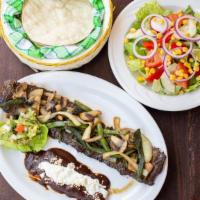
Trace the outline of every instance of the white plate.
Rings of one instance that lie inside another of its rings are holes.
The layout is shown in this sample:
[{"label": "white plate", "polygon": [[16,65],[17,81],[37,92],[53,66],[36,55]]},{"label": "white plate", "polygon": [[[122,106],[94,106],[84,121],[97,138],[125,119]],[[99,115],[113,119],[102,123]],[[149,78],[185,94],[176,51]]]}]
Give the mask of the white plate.
[{"label": "white plate", "polygon": [[[131,2],[121,13],[116,20],[113,27],[109,41],[109,58],[112,70],[115,76],[122,87],[133,97],[140,102],[148,106],[159,110],[170,111],[181,111],[190,109],[196,107],[200,105],[200,99],[199,97],[200,93],[200,89],[197,90],[191,93],[186,94],[178,96],[166,96],[157,94],[149,89],[137,83],[137,82],[130,72],[126,64],[123,51],[124,51],[123,44],[125,36],[131,25],[135,19],[134,11],[135,12],[148,0],[136,0],[138,1]],[[181,9],[185,9],[190,4],[196,11],[200,11],[200,1],[192,0],[158,0],[161,5],[168,8],[176,10]]]},{"label": "white plate", "polygon": [[[31,75],[20,80],[23,81],[36,84],[49,89],[58,91],[61,94],[71,98],[72,99],[78,99],[94,108],[99,109],[103,111],[103,117],[106,123],[111,125],[113,116],[121,116],[123,126],[128,126],[134,128],[141,128],[142,132],[145,133],[152,142],[154,146],[158,147],[167,154],[166,146],[161,132],[153,119],[145,109],[122,90],[111,84],[98,78],[84,74],[73,72],[48,72]],[[57,192],[48,191],[38,184],[30,180],[27,176],[27,172],[23,164],[24,155],[18,152],[2,148],[0,148],[0,155],[1,161],[0,170],[5,178],[13,188],[27,200],[63,200],[70,199],[65,196],[55,193]],[[55,140],[50,140],[46,148],[55,147],[60,147],[69,151],[80,161],[88,165],[93,171],[102,173],[108,176],[114,188],[118,188],[125,185],[131,179],[120,175],[117,171],[108,167],[104,164],[78,153],[71,147],[67,145],[59,143]],[[139,200],[153,200],[161,190],[167,174],[168,162],[167,160],[162,173],[157,178],[154,186],[149,186],[139,183],[137,183],[127,191],[119,195],[114,195],[109,198],[109,200],[132,200],[133,198]]]}]

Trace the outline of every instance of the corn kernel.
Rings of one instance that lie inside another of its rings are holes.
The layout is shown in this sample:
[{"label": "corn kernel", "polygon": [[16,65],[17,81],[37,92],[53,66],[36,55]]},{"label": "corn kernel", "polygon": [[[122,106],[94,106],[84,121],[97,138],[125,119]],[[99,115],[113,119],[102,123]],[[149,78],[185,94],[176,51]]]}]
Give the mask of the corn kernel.
[{"label": "corn kernel", "polygon": [[191,69],[189,69],[189,73],[192,74],[193,74],[193,70]]},{"label": "corn kernel", "polygon": [[155,35],[157,34],[157,32],[153,30],[151,30],[151,33]]},{"label": "corn kernel", "polygon": [[199,67],[199,63],[197,62],[195,62],[194,67]]},{"label": "corn kernel", "polygon": [[160,49],[159,52],[162,57],[164,54],[164,50],[162,49]]},{"label": "corn kernel", "polygon": [[172,57],[167,55],[167,61],[171,61],[172,59]]},{"label": "corn kernel", "polygon": [[183,76],[180,76],[176,79],[181,80],[183,79]]},{"label": "corn kernel", "polygon": [[180,47],[182,46],[182,43],[180,41],[175,44]]},{"label": "corn kernel", "polygon": [[195,80],[200,81],[200,75],[195,78],[197,79]]},{"label": "corn kernel", "polygon": [[156,70],[153,68],[151,68],[149,72],[152,74],[155,74]]},{"label": "corn kernel", "polygon": [[135,28],[131,28],[130,31],[131,33],[135,33],[136,31],[136,29]]},{"label": "corn kernel", "polygon": [[149,67],[145,67],[145,71],[148,72],[150,71],[150,68]]},{"label": "corn kernel", "polygon": [[183,77],[186,79],[190,76],[188,74],[184,73]]},{"label": "corn kernel", "polygon": [[184,53],[188,51],[188,48],[187,47],[183,47],[182,50]]},{"label": "corn kernel", "polygon": [[139,83],[143,83],[145,80],[143,76],[139,76],[138,75],[137,80]]},{"label": "corn kernel", "polygon": [[171,38],[173,40],[177,39],[175,38],[177,37],[173,34]]},{"label": "corn kernel", "polygon": [[176,76],[172,74],[170,76],[170,80],[173,81],[177,80],[176,79]]},{"label": "corn kernel", "polygon": [[167,66],[171,65],[173,63],[171,61],[167,61]]},{"label": "corn kernel", "polygon": [[183,20],[182,24],[183,23],[185,25],[187,25],[189,21],[187,20]]},{"label": "corn kernel", "polygon": [[128,38],[125,38],[124,42],[125,44],[128,43]]},{"label": "corn kernel", "polygon": [[182,63],[185,63],[185,60],[184,59],[180,59],[181,64]]},{"label": "corn kernel", "polygon": [[179,95],[184,94],[184,92],[185,91],[181,90],[179,91]]},{"label": "corn kernel", "polygon": [[163,35],[162,33],[158,33],[157,36],[158,39],[160,39],[164,36]]},{"label": "corn kernel", "polygon": [[187,68],[191,68],[191,64],[187,62],[184,62],[184,64]]},{"label": "corn kernel", "polygon": [[181,55],[182,53],[183,52],[179,49],[175,49],[173,52],[174,55]]},{"label": "corn kernel", "polygon": [[189,61],[190,62],[192,63],[193,61],[194,63],[194,59],[192,58],[190,58]]},{"label": "corn kernel", "polygon": [[129,57],[130,60],[133,60],[134,58],[131,54]]},{"label": "corn kernel", "polygon": [[183,16],[183,14],[182,10],[178,12],[177,13],[179,17]]},{"label": "corn kernel", "polygon": [[190,33],[185,33],[186,38],[187,37],[190,37]]},{"label": "corn kernel", "polygon": [[197,72],[200,70],[200,67],[199,66],[195,66],[197,67],[194,67],[194,71]]}]

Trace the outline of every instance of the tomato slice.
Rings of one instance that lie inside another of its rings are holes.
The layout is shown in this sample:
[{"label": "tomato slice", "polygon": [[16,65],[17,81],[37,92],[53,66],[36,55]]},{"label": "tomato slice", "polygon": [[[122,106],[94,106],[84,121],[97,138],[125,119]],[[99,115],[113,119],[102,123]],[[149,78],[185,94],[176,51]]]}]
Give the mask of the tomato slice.
[{"label": "tomato slice", "polygon": [[180,46],[177,46],[176,42],[172,42],[171,44],[171,48],[174,49]]},{"label": "tomato slice", "polygon": [[164,67],[163,66],[159,68],[158,68],[155,73],[151,75],[146,78],[146,81],[150,83],[154,81],[155,80],[161,79],[160,78],[164,71]]},{"label": "tomato slice", "polygon": [[177,85],[185,89],[187,89],[189,84],[189,81],[185,81],[181,82],[176,82],[176,86]]},{"label": "tomato slice", "polygon": [[154,43],[151,41],[144,41],[143,43],[143,47],[147,49],[147,50],[151,50],[154,49]]},{"label": "tomato slice", "polygon": [[173,22],[174,22],[179,18],[178,14],[174,13],[171,14],[166,17],[171,20]]},{"label": "tomato slice", "polygon": [[200,71],[196,72],[195,76],[199,76],[200,75]]},{"label": "tomato slice", "polygon": [[25,129],[25,126],[22,124],[17,124],[16,128],[15,129],[16,132],[19,133],[23,133]]},{"label": "tomato slice", "polygon": [[159,53],[157,52],[153,57],[147,60],[146,61],[146,65],[145,63],[146,67],[152,68],[156,67],[160,67],[163,63],[162,59]]},{"label": "tomato slice", "polygon": [[162,47],[162,44],[163,38],[159,38],[161,39],[157,39],[157,41],[158,47]]}]

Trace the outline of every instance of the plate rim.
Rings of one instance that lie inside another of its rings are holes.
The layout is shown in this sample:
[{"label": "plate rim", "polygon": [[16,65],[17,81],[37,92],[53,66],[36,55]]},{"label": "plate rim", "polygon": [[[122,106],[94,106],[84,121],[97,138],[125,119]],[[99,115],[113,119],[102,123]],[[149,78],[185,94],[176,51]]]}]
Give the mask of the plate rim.
[{"label": "plate rim", "polygon": [[[18,80],[20,83],[20,81],[24,81],[28,78],[36,76],[36,77],[44,74],[65,74],[83,77],[86,77],[90,79],[97,80],[102,82],[102,84],[109,85],[107,86],[114,89],[112,90],[118,90],[122,95],[126,95],[129,100],[133,101],[134,105],[140,109],[146,116],[146,117],[150,118],[152,123],[159,132],[161,137],[163,141],[163,146],[164,144],[162,151],[166,152],[166,158],[167,156],[165,163],[162,173],[163,173],[163,181],[159,187],[158,186],[156,192],[155,193],[153,189],[152,192],[152,200],[156,198],[160,192],[163,187],[164,183],[165,183],[168,172],[168,161],[169,163],[168,156],[168,152],[165,140],[161,130],[156,122],[149,112],[146,109],[146,108],[134,99],[129,96],[126,92],[117,86],[103,79],[87,74],[78,72],[66,71],[57,71],[55,72],[44,72],[32,74],[24,77]],[[0,164],[0,172],[1,174],[11,187],[20,195],[24,198],[27,199],[25,198],[29,195],[27,194],[26,193],[25,188],[21,188],[16,184],[18,183],[12,183],[16,181],[13,181],[12,172],[6,171],[4,167],[4,164]],[[0,158],[3,152],[3,148],[0,148]],[[35,200],[34,197],[30,197],[26,200]],[[143,200],[145,199],[140,199]]]}]

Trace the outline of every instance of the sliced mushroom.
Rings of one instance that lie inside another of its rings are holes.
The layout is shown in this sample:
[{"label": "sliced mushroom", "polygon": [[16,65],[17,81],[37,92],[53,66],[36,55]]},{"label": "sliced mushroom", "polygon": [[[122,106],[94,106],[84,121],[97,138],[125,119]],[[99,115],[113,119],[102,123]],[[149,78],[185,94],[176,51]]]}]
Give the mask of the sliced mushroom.
[{"label": "sliced mushroom", "polygon": [[33,100],[37,97],[40,98],[40,101],[43,94],[44,89],[43,91],[43,89],[35,89],[30,92],[28,97],[29,101],[35,101]]},{"label": "sliced mushroom", "polygon": [[60,104],[57,104],[55,107],[56,111],[58,112],[62,110],[62,108]]},{"label": "sliced mushroom", "polygon": [[47,114],[41,115],[37,117],[38,119],[41,123],[45,123],[50,119],[51,115],[51,114],[49,111]]},{"label": "sliced mushroom", "polygon": [[111,140],[114,144],[116,147],[121,148],[124,142],[123,140],[116,136],[111,136]]},{"label": "sliced mushroom", "polygon": [[128,170],[133,171],[131,172],[136,172],[138,168],[137,161],[135,158],[130,158],[132,161],[132,163],[128,163]]},{"label": "sliced mushroom", "polygon": [[51,114],[50,112],[46,115],[42,115],[38,117],[39,121],[44,123],[50,120],[51,119],[52,119],[60,115],[66,117],[71,120],[74,125],[76,126],[80,126],[81,124],[78,120],[76,116],[72,115],[71,113],[65,112],[56,112]]},{"label": "sliced mushroom", "polygon": [[45,92],[45,96],[47,96],[47,101],[49,102],[53,100],[56,94],[56,92]]},{"label": "sliced mushroom", "polygon": [[145,163],[145,167],[143,171],[143,176],[147,177],[151,172],[153,170],[153,166],[152,163]]},{"label": "sliced mushroom", "polygon": [[89,124],[89,125],[85,130],[82,137],[82,141],[83,139],[84,141],[90,139],[91,134],[92,130],[92,124]]},{"label": "sliced mushroom", "polygon": [[80,114],[80,117],[82,120],[91,122],[97,117],[101,115],[101,111],[95,110],[88,112],[84,112]]},{"label": "sliced mushroom", "polygon": [[125,154],[120,152],[114,151],[110,152],[107,152],[103,154],[103,159],[106,160],[110,157],[115,155],[119,155],[125,159],[128,163],[128,165],[132,166],[132,170],[133,168],[136,172],[138,165],[137,167],[137,163],[134,162],[136,161]]},{"label": "sliced mushroom", "polygon": [[85,141],[89,143],[96,142],[102,139],[102,136],[95,136],[95,137],[85,140]]},{"label": "sliced mushroom", "polygon": [[25,83],[21,83],[23,84],[18,85],[14,94],[13,95],[14,100],[16,98],[27,98],[27,91],[28,85]]},{"label": "sliced mushroom", "polygon": [[66,108],[68,100],[66,97],[62,97],[61,104],[62,108]]},{"label": "sliced mushroom", "polygon": [[41,100],[41,105],[43,105],[43,106],[47,104],[47,101],[45,100]]},{"label": "sliced mushroom", "polygon": [[40,110],[40,114],[43,115],[50,113],[44,108],[46,107],[41,107]]},{"label": "sliced mushroom", "polygon": [[53,101],[48,101],[46,105],[46,110],[49,111],[53,111],[55,106],[55,102]]},{"label": "sliced mushroom", "polygon": [[128,143],[127,141],[124,141],[119,151],[122,153],[125,153],[123,152],[127,149]]},{"label": "sliced mushroom", "polygon": [[114,117],[113,120],[114,127],[116,130],[120,130],[120,125],[121,121],[119,117]]},{"label": "sliced mushroom", "polygon": [[144,155],[145,161],[147,163],[151,161],[153,154],[153,148],[151,143],[147,137],[146,138],[143,134],[141,135],[142,139],[142,143]]},{"label": "sliced mushroom", "polygon": [[94,119],[93,128],[95,128],[100,122],[101,124],[101,121],[99,117],[97,117]]},{"label": "sliced mushroom", "polygon": [[63,121],[63,116],[61,115],[57,115],[57,117],[56,117],[59,121]]}]

